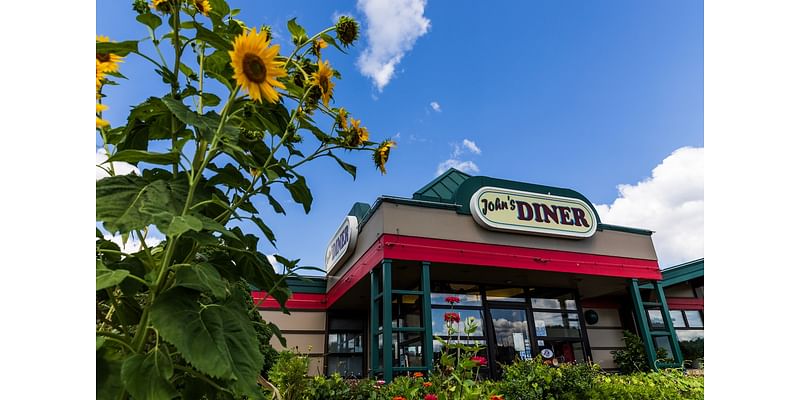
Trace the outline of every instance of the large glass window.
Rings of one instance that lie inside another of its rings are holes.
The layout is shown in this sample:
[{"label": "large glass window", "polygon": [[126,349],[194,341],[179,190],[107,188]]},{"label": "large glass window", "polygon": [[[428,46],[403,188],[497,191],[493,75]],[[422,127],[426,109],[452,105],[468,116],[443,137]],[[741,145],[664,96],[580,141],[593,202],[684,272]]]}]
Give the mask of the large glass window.
[{"label": "large glass window", "polygon": [[579,317],[578,313],[564,312],[557,313],[553,312],[539,312],[534,312],[535,328],[537,336],[562,337],[570,337],[581,338],[581,330]]},{"label": "large glass window", "polygon": [[328,329],[326,363],[327,375],[338,373],[345,377],[353,377],[360,378],[364,376],[364,323],[363,319],[331,317],[329,320]]},{"label": "large glass window", "polygon": [[471,335],[482,337],[485,335],[483,324],[483,312],[479,309],[466,309],[460,308],[451,310],[450,308],[434,308],[432,311],[432,331],[434,335],[443,336],[448,335],[448,330],[445,321],[445,314],[452,312],[456,313],[460,322],[451,324],[452,329],[456,332],[451,333],[454,337],[458,335],[465,336],[466,334],[465,330],[467,318],[474,318],[477,327],[476,331]]},{"label": "large glass window", "polygon": [[699,366],[699,362],[704,356],[704,326],[702,312],[697,310],[671,310],[670,313],[673,318],[673,322],[678,321],[675,325],[675,331],[684,360],[688,367]]},{"label": "large glass window", "polygon": [[438,284],[434,285],[431,300],[432,305],[442,305],[449,306],[451,300],[457,299],[454,304],[461,306],[482,306],[480,289],[477,285],[467,284]]},{"label": "large glass window", "polygon": [[531,305],[533,309],[534,325],[534,333],[536,337],[536,343],[539,353],[546,363],[555,365],[566,362],[585,362],[585,353],[582,339],[581,318],[573,292],[557,289],[546,288],[542,289],[532,289]]}]

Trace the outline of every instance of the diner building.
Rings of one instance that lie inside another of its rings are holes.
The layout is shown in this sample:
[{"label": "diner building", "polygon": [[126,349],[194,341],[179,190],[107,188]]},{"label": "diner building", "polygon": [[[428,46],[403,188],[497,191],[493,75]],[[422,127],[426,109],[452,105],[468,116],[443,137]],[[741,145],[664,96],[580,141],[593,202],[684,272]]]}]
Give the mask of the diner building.
[{"label": "diner building", "polygon": [[[636,332],[643,340],[649,362],[656,367],[679,367],[683,362],[678,339],[698,332],[681,333],[681,329],[696,331],[698,306],[702,325],[702,267],[675,267],[675,279],[665,279],[671,272],[660,268],[649,230],[604,224],[589,199],[572,189],[469,175],[452,168],[408,197],[381,196],[371,203],[355,203],[334,231],[325,249],[326,276],[291,280],[293,294],[286,304],[291,314],[282,313],[273,299],[264,300],[261,312],[265,319],[280,327],[290,347],[297,347],[311,357],[310,373],[359,377],[371,376],[387,380],[399,375],[431,370],[443,351],[442,341],[479,343],[487,362],[480,373],[488,377],[499,377],[505,363],[540,356],[548,363],[593,362],[608,370],[616,369],[611,352],[623,348],[623,330]],[[464,330],[468,320],[477,326],[470,335]],[[446,314],[454,329],[447,330]],[[258,301],[264,294],[253,292]]]}]

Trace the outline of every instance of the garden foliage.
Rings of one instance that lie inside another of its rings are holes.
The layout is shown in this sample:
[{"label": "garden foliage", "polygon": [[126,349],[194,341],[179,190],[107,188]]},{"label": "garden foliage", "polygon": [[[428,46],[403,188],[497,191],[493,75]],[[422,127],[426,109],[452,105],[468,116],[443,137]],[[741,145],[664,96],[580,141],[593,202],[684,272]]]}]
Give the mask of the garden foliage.
[{"label": "garden foliage", "polygon": [[[293,19],[287,24],[294,46],[284,53],[272,40],[269,27],[249,28],[223,0],[134,0],[133,9],[142,31],[130,36],[147,39],[115,40],[98,35],[96,46],[96,129],[108,159],[99,165],[107,177],[96,182],[96,219],[105,231],[96,230],[96,382],[98,399],[190,399],[265,398],[258,378],[276,356],[268,344],[272,335],[283,341],[277,326],[260,320],[249,290],[266,291],[282,308],[291,293],[284,279],[302,269],[296,261],[275,254],[273,261],[258,250],[260,237],[247,231],[252,228],[274,245],[277,239],[259,208],[268,207],[275,215],[287,213],[274,194],[283,189],[309,213],[313,198],[301,166],[320,158],[328,158],[355,178],[357,168],[340,159],[341,151],[367,151],[383,173],[393,141],[371,142],[366,128],[334,101],[334,88],[341,76],[326,59],[326,52],[348,48],[358,36],[358,25],[352,18],[342,17],[337,24],[312,35]],[[163,82],[163,92],[154,94],[131,108],[126,121],[117,127],[103,118],[108,85],[141,85],[127,80],[124,65],[128,57],[138,57],[153,66],[152,82]],[[124,243],[133,237],[140,245],[136,250],[124,250],[109,238],[117,235]],[[123,163],[137,167],[138,173],[123,175],[114,169]],[[152,237],[164,239],[153,245]]]}]

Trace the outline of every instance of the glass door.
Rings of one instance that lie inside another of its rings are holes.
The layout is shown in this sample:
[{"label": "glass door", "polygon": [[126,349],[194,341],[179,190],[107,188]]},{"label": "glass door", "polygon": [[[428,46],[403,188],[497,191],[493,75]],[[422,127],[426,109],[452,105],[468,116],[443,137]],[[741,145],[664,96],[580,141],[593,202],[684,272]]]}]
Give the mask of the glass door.
[{"label": "glass door", "polygon": [[489,309],[494,335],[494,366],[495,376],[499,376],[499,364],[510,364],[517,358],[525,360],[531,358],[531,346],[530,333],[526,311],[524,308],[497,308],[493,307]]}]

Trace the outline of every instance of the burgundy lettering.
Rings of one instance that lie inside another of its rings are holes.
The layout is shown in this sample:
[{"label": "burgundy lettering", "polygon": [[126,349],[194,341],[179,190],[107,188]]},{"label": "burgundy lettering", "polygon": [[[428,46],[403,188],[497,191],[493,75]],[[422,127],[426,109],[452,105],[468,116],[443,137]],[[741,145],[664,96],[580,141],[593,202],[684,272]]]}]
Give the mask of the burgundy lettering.
[{"label": "burgundy lettering", "polygon": [[552,218],[553,222],[558,223],[557,206],[553,206],[549,207],[543,204],[542,207],[544,214],[544,221],[545,223],[549,223]]},{"label": "burgundy lettering", "polygon": [[579,208],[572,208],[573,214],[574,214],[575,224],[577,226],[584,226],[589,227],[589,224],[586,219],[586,216],[583,210]]},{"label": "burgundy lettering", "polygon": [[526,202],[520,201],[516,201],[517,208],[518,214],[518,219],[524,221],[529,221],[533,219],[533,210],[530,204]]},{"label": "burgundy lettering", "polygon": [[559,214],[560,218],[560,224],[565,225],[574,225],[574,224],[569,213],[570,213],[570,209],[567,207],[558,207]]}]

